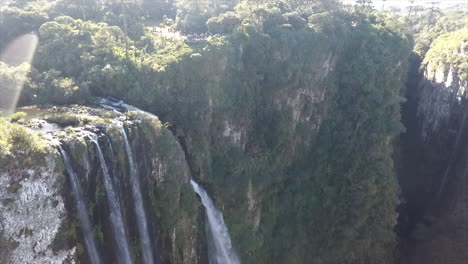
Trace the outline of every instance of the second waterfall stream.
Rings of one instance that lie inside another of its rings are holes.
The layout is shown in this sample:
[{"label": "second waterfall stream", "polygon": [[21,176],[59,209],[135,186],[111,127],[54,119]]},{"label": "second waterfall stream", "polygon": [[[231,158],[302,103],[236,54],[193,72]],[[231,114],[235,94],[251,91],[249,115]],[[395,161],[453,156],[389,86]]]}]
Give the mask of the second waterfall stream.
[{"label": "second waterfall stream", "polygon": [[128,264],[132,263],[132,261],[126,234],[124,222],[122,215],[122,210],[119,203],[117,196],[113,186],[110,174],[104,156],[96,135],[91,136],[91,141],[95,144],[100,163],[100,164],[104,179],[104,184],[107,198],[110,210],[110,217],[113,231],[116,242],[118,249],[119,259],[119,263],[124,264]]},{"label": "second waterfall stream", "polygon": [[135,205],[135,210],[137,217],[137,225],[141,241],[141,245],[143,254],[143,258],[146,264],[153,264],[153,258],[151,242],[148,231],[145,209],[144,210],[143,200],[141,192],[138,169],[135,163],[134,157],[124,128],[122,126],[122,134],[124,139],[125,149],[127,156],[129,164],[130,172],[130,179],[132,191],[132,195]]},{"label": "second waterfall stream", "polygon": [[64,164],[69,177],[70,182],[75,200],[77,210],[85,243],[90,260],[89,260],[91,264],[102,264],[99,256],[97,247],[95,242],[90,220],[87,211],[82,192],[80,186],[78,177],[71,164],[70,158],[67,153],[62,147],[63,146],[58,145],[59,150],[63,158]]},{"label": "second waterfall stream", "polygon": [[[214,203],[205,190],[197,183],[193,179],[190,182],[195,192],[200,196],[202,203],[206,210],[206,229],[208,244],[208,252],[210,264],[240,264],[241,262],[239,257],[233,248],[227,227],[224,222],[222,213],[215,207]],[[141,194],[141,189],[139,181],[138,168],[135,162],[134,158],[125,129],[122,127],[121,132],[124,138],[125,150],[129,164],[133,198],[135,203],[135,208],[138,219],[138,226],[142,247],[144,254],[144,259],[146,263],[152,263],[152,257],[150,240],[148,235],[145,211],[143,205]],[[121,111],[122,108],[127,110],[143,112],[149,115],[151,114],[121,101],[115,102],[104,98],[100,98],[101,104],[117,111]]]},{"label": "second waterfall stream", "polygon": [[210,264],[240,264],[240,260],[232,245],[228,230],[224,222],[222,214],[215,206],[213,202],[204,189],[194,181],[190,180],[191,184],[197,194],[199,195],[206,210],[207,222],[207,229],[209,256]]}]

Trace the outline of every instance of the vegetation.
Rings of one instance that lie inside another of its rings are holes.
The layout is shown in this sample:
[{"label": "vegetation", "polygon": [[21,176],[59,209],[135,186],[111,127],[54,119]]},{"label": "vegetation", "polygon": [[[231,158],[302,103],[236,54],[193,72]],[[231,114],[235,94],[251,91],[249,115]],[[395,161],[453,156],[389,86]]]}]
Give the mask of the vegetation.
[{"label": "vegetation", "polygon": [[61,126],[66,127],[71,126],[75,126],[79,125],[82,119],[82,117],[78,115],[72,113],[68,113],[66,112],[64,113],[58,113],[50,115],[45,117],[46,120],[50,122],[55,123]]},{"label": "vegetation", "polygon": [[18,124],[11,123],[0,117],[0,162],[2,169],[6,169],[8,165],[13,165],[12,161],[21,161],[25,165],[34,161],[37,161],[37,158],[41,158],[41,154],[49,152],[50,150],[45,141],[41,136]]},{"label": "vegetation", "polygon": [[444,33],[449,33],[468,26],[468,19],[465,12],[461,11],[451,11],[441,15],[437,20],[432,20],[430,12],[423,13],[419,16],[412,17],[410,23],[415,25],[411,28],[413,29],[415,36],[415,45],[414,49],[415,53],[423,57],[429,49],[434,40]]},{"label": "vegetation", "polygon": [[27,115],[25,112],[17,112],[13,114],[12,114],[10,118],[11,122],[16,123],[23,123],[27,120],[24,119],[28,116]]},{"label": "vegetation", "polygon": [[[21,104],[91,104],[95,96],[113,96],[157,115],[161,120],[150,118],[144,121],[138,113],[130,111],[125,116],[136,125],[128,131],[141,161],[162,152],[160,158],[172,164],[163,180],[145,179],[149,202],[161,231],[163,244],[172,239],[172,233],[187,216],[192,220],[198,215],[196,198],[188,184],[180,185],[178,160],[180,153],[175,136],[182,143],[193,176],[205,186],[223,211],[235,246],[244,263],[392,263],[397,255],[397,239],[393,230],[396,224],[399,188],[393,162],[394,140],[404,129],[399,119],[408,60],[414,35],[414,54],[426,55],[425,63],[451,65],[463,74],[468,71],[465,57],[454,55],[454,51],[466,51],[466,26],[447,17],[436,18],[434,11],[414,16],[394,15],[374,12],[370,1],[359,1],[357,8],[346,10],[334,0],[242,1],[210,0],[146,1],[79,1],[64,0],[39,8],[38,4],[26,2],[1,9],[0,34],[10,38],[35,29],[41,40],[21,100]],[[45,150],[38,137],[17,124],[0,120],[0,158]],[[116,116],[99,115],[94,119],[71,110],[48,116],[49,121],[65,126],[73,126],[93,122],[107,123]],[[74,229],[57,238],[59,245],[75,239]],[[110,129],[115,150],[122,146],[117,131]],[[94,191],[97,204],[104,199],[101,182]],[[0,78],[6,79],[2,73],[15,71],[9,66],[0,64]],[[72,153],[78,159],[86,149],[84,145]],[[103,219],[96,203],[90,211]],[[118,161],[125,161],[124,153],[113,153]],[[11,120],[18,123],[24,117],[18,113]],[[118,164],[120,175],[129,168]],[[162,122],[170,122],[171,135]],[[151,168],[153,160],[140,165]],[[454,17],[462,18],[466,14],[454,13]],[[177,248],[184,243],[177,237]],[[404,23],[414,26],[412,32]],[[108,235],[104,229],[99,237]]]},{"label": "vegetation", "polygon": [[1,61],[0,62],[0,80],[2,92],[2,96],[0,99],[0,117],[11,113],[16,105],[18,98],[20,92],[26,76],[29,71],[29,65],[26,63],[16,66],[11,66]]},{"label": "vegetation", "polygon": [[446,74],[451,66],[455,72],[460,73],[460,79],[464,81],[468,80],[468,61],[465,54],[467,54],[468,48],[468,23],[467,26],[459,30],[443,34],[435,39],[431,45],[431,47],[424,58],[423,62],[423,66],[427,66],[430,62],[430,66],[429,70],[434,70],[442,68]]}]

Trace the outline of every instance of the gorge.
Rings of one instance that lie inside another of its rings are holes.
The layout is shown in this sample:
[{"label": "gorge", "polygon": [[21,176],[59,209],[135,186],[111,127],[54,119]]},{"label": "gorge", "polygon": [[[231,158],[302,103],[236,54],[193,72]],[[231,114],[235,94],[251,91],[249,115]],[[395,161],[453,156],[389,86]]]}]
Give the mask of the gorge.
[{"label": "gorge", "polygon": [[269,263],[359,264],[363,263],[436,264],[461,264],[468,258],[464,245],[468,244],[467,149],[468,138],[466,94],[468,75],[468,16],[464,10],[446,10],[436,15],[432,10],[414,11],[375,10],[366,5],[345,6],[335,1],[222,1],[85,1],[81,3],[65,0],[49,3],[29,0],[0,7],[0,51],[18,36],[33,31],[40,42],[27,76],[25,66],[0,61],[0,90],[24,84],[16,113],[0,118],[0,263],[208,263],[212,264]]}]

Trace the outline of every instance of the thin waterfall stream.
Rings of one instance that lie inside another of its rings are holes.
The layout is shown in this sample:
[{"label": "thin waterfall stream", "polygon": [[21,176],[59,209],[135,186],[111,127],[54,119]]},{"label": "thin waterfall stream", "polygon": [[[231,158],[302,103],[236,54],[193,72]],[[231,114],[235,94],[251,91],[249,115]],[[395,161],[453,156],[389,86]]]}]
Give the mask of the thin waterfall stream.
[{"label": "thin waterfall stream", "polygon": [[119,201],[113,186],[110,175],[109,170],[106,164],[101,148],[95,135],[91,136],[91,140],[96,146],[98,156],[100,161],[101,169],[103,174],[104,180],[104,185],[109,206],[110,210],[110,217],[114,234],[115,240],[117,245],[119,258],[119,263],[126,264],[132,263],[131,255],[129,249],[122,213]]},{"label": "thin waterfall stream", "polygon": [[128,159],[130,171],[130,179],[133,199],[135,204],[135,211],[137,218],[137,225],[140,237],[140,241],[142,249],[144,262],[147,264],[152,264],[154,260],[152,250],[151,241],[149,237],[145,210],[144,208],[140,185],[138,168],[136,167],[134,157],[124,128],[122,126],[122,134],[124,138],[125,147],[125,151]]},{"label": "thin waterfall stream", "polygon": [[[192,179],[190,182],[195,192],[201,197],[202,203],[206,210],[207,224],[206,228],[209,248],[209,260],[210,264],[241,264],[240,259],[232,245],[227,227],[224,222],[222,213],[216,208],[212,200],[204,189],[194,181]],[[125,130],[122,126],[122,134],[124,138],[125,148],[129,163],[133,198],[135,203],[135,208],[138,219],[138,228],[140,235],[145,263],[153,263],[150,240],[149,241],[145,212],[141,195],[138,170],[135,164],[134,157]],[[114,102],[105,98],[100,98],[101,105],[114,110],[119,111],[123,109],[143,112],[149,115],[154,115],[127,104],[122,101]]]},{"label": "thin waterfall stream", "polygon": [[204,189],[193,180],[190,181],[190,182],[195,192],[199,195],[206,210],[206,214],[208,222],[207,231],[209,246],[209,256],[210,264],[240,264],[240,260],[232,245],[228,230],[224,222],[222,214],[215,206],[212,200]]},{"label": "thin waterfall stream", "polygon": [[67,173],[68,173],[72,189],[73,195],[75,199],[76,205],[85,243],[86,248],[90,259],[90,263],[95,264],[100,264],[101,262],[95,242],[89,218],[77,175],[73,168],[72,168],[70,159],[68,155],[64,149],[59,145],[58,147],[63,158]]}]

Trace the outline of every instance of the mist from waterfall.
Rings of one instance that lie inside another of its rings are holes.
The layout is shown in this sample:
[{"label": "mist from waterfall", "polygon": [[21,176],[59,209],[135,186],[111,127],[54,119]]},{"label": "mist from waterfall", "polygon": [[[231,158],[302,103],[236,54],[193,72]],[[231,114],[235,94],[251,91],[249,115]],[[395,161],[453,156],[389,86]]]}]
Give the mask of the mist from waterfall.
[{"label": "mist from waterfall", "polygon": [[222,214],[219,210],[216,209],[213,202],[204,189],[194,181],[192,179],[190,182],[195,192],[199,195],[206,210],[207,222],[208,249],[210,264],[240,264],[240,260],[232,245],[228,230],[224,222]]},{"label": "mist from waterfall", "polygon": [[83,199],[83,195],[80,186],[77,175],[71,165],[71,162],[65,150],[59,145],[58,147],[63,158],[64,164],[69,177],[76,206],[85,243],[86,248],[90,259],[90,263],[95,264],[99,264],[101,263],[97,248],[95,242],[94,237],[91,226],[85,203]]},{"label": "mist from waterfall", "polygon": [[122,133],[124,138],[125,148],[129,164],[130,174],[131,189],[133,198],[135,205],[135,211],[137,218],[137,225],[140,237],[140,241],[143,255],[143,259],[146,264],[152,264],[154,259],[153,258],[151,242],[149,236],[145,211],[142,198],[140,185],[138,168],[136,167],[134,157],[124,128],[122,126]]},{"label": "mist from waterfall", "polygon": [[122,213],[121,207],[117,196],[112,183],[108,167],[104,158],[103,153],[99,144],[96,136],[95,135],[91,137],[91,141],[96,145],[98,155],[104,179],[104,185],[109,206],[110,210],[110,217],[115,240],[118,249],[117,254],[119,255],[118,262],[123,264],[127,264],[132,263],[131,256],[129,249]]}]

